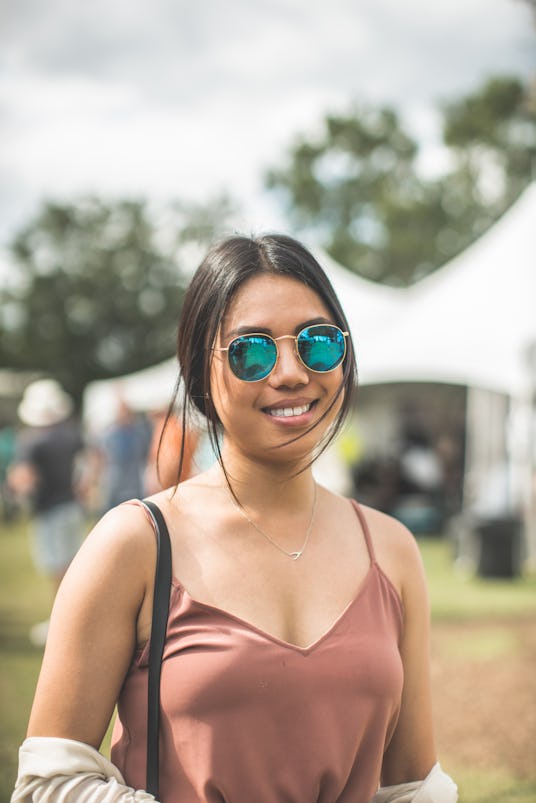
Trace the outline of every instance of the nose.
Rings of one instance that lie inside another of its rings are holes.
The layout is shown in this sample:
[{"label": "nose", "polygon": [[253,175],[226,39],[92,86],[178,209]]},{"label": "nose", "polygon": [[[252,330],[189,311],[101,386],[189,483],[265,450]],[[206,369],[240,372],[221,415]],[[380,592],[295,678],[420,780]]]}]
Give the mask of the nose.
[{"label": "nose", "polygon": [[297,355],[295,340],[289,337],[279,339],[277,344],[278,348],[278,358],[275,366],[269,377],[270,384],[274,387],[280,387],[284,386],[292,388],[309,383],[309,375],[305,367]]}]

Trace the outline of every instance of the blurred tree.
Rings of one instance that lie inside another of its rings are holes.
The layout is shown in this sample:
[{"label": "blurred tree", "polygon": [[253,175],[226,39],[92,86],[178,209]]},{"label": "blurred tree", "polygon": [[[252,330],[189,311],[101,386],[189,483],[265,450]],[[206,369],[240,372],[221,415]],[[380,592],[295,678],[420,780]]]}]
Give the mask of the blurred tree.
[{"label": "blurred tree", "polygon": [[442,253],[448,258],[463,250],[507,210],[533,178],[536,165],[536,106],[534,102],[534,86],[524,84],[517,78],[497,77],[489,80],[477,91],[462,99],[443,105],[443,141],[450,150],[452,169],[437,182],[442,205],[447,213],[446,227],[438,234],[438,257]]},{"label": "blurred tree", "polygon": [[512,203],[529,181],[536,166],[536,109],[534,105],[533,87],[525,86],[518,78],[498,77],[490,80],[478,91],[460,100],[444,106],[443,140],[455,154],[458,172],[465,173],[471,177],[477,189],[492,209],[496,202],[500,211]]},{"label": "blurred tree", "polygon": [[388,109],[355,108],[349,116],[328,115],[324,120],[323,133],[318,139],[299,138],[290,150],[286,166],[267,173],[265,186],[278,192],[296,229],[305,232],[337,260],[368,279],[391,284],[408,284],[432,271],[464,248],[507,208],[530,180],[536,149],[536,116],[527,88],[516,78],[495,78],[473,94],[443,107],[444,143],[449,148],[452,166],[448,173],[435,180],[426,180],[418,173],[418,145],[403,129],[394,110]]},{"label": "blurred tree", "polygon": [[[288,202],[288,212],[291,220],[299,230],[304,230],[336,259],[370,279],[381,281],[409,281],[413,276],[416,261],[426,258],[431,248],[426,243],[428,224],[419,228],[411,223],[417,219],[408,216],[408,212],[429,210],[432,205],[422,181],[417,176],[415,165],[418,145],[402,128],[395,112],[386,108],[377,110],[356,107],[349,116],[328,115],[325,119],[323,135],[316,141],[300,138],[291,150],[288,162],[282,169],[268,172],[267,187],[280,190]],[[440,204],[436,212],[442,215]]]},{"label": "blurred tree", "polygon": [[85,198],[65,204],[46,202],[34,219],[16,235],[11,245],[13,268],[6,287],[0,289],[0,364],[6,367],[43,372],[58,379],[79,403],[85,386],[93,380],[117,376],[144,368],[171,356],[175,350],[175,332],[183,295],[185,263],[191,246],[198,246],[219,234],[231,212],[231,204],[224,198],[202,207],[179,203],[167,210],[167,225],[155,226],[143,201],[122,201],[106,203],[95,198]]}]

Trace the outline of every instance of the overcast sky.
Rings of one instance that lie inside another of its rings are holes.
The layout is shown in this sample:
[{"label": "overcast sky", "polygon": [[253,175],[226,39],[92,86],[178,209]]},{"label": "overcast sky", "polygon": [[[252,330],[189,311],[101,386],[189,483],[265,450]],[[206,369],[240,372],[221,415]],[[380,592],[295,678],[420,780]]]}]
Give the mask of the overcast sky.
[{"label": "overcast sky", "polygon": [[[110,196],[137,195],[160,200],[168,198],[203,199],[225,189],[243,202],[242,229],[269,229],[280,222],[274,203],[263,198],[261,191],[263,170],[280,162],[295,133],[313,131],[326,111],[347,110],[352,100],[396,104],[414,130],[431,143],[434,127],[433,104],[475,88],[490,74],[511,73],[526,76],[536,71],[536,35],[529,7],[519,0],[337,0],[109,0],[7,0],[0,21],[0,244],[35,212],[43,197],[65,199],[89,192]],[[436,151],[429,149],[429,162],[433,165]]]}]

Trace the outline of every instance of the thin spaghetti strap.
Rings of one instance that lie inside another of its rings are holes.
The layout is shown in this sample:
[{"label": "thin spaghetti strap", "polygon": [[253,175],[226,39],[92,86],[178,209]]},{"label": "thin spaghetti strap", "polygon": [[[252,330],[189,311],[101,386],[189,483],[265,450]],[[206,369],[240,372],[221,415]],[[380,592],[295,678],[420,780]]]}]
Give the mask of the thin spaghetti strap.
[{"label": "thin spaghetti strap", "polygon": [[364,513],[361,507],[357,501],[351,498],[351,503],[355,510],[359,519],[363,532],[369,556],[371,564],[376,564],[376,559],[369,527]]}]

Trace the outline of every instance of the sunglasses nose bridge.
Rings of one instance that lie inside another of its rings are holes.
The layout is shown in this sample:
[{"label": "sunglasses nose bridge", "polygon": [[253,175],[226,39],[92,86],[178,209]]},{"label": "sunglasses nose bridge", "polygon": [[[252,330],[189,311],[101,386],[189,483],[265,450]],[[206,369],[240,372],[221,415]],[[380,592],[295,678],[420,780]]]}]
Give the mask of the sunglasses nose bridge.
[{"label": "sunglasses nose bridge", "polygon": [[293,350],[295,356],[300,359],[298,347],[298,336],[289,334],[287,335],[283,335],[273,339],[276,344],[277,353],[278,361],[281,357],[281,349],[279,345],[279,341],[288,340],[294,341],[290,346]]},{"label": "sunglasses nose bridge", "polygon": [[[289,334],[274,338],[277,350],[277,357],[276,364],[272,370],[272,373],[281,373],[285,374],[289,371],[295,373],[298,367],[300,374],[306,369],[298,351],[298,340],[296,335]],[[289,340],[294,341],[287,346],[280,345],[280,341]]]}]

